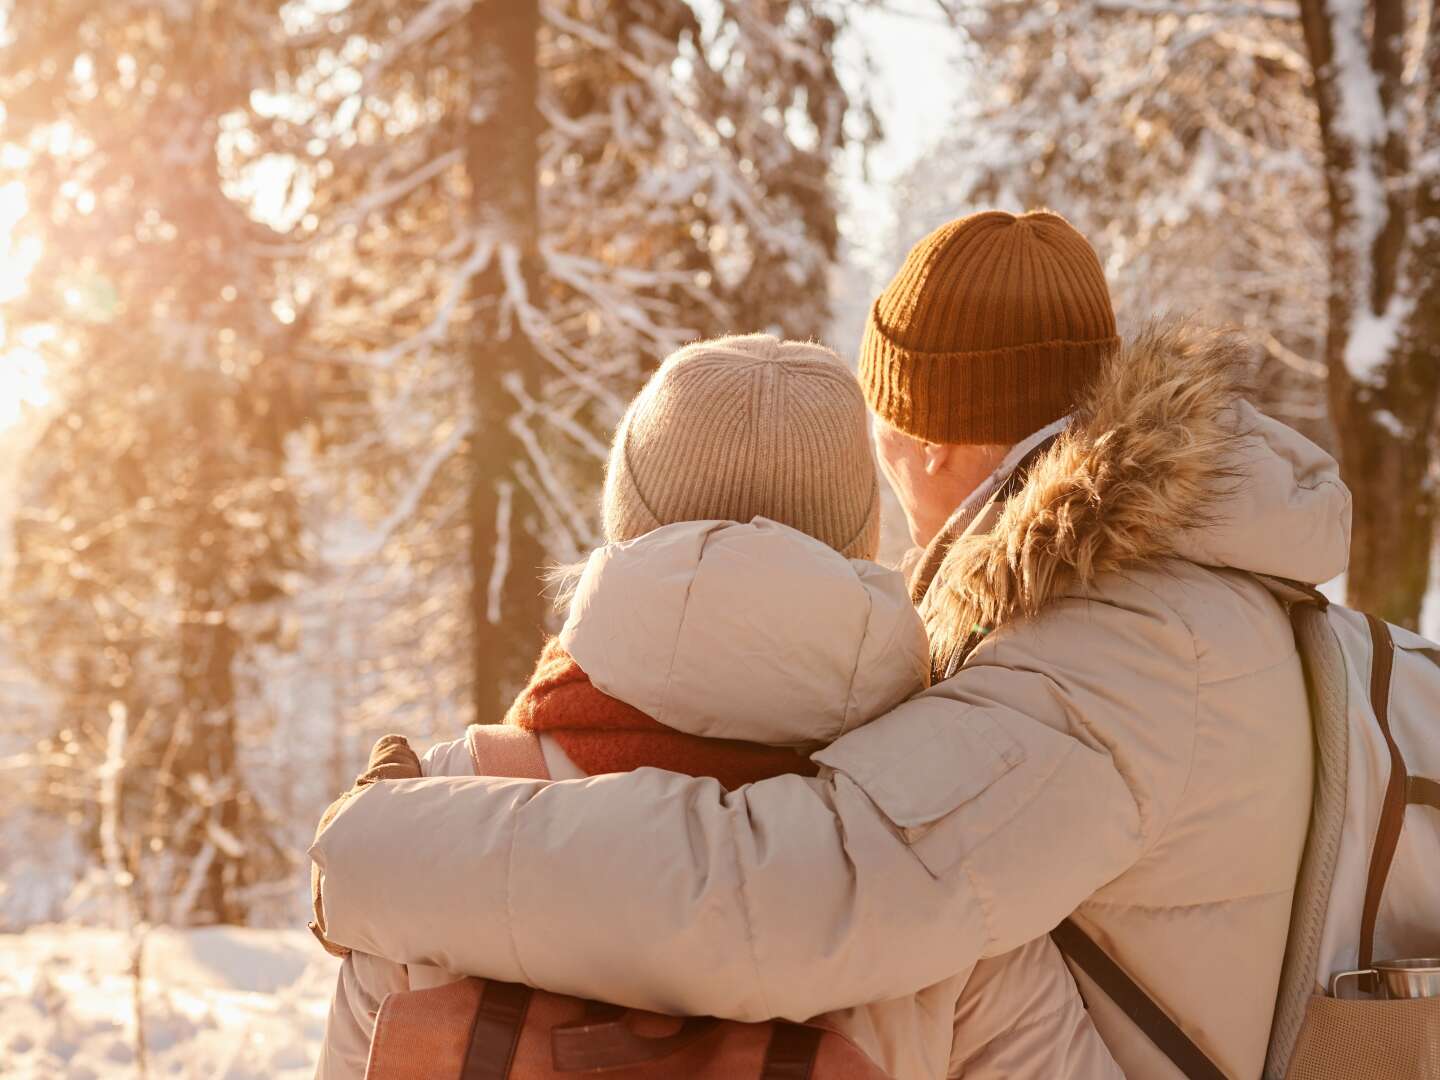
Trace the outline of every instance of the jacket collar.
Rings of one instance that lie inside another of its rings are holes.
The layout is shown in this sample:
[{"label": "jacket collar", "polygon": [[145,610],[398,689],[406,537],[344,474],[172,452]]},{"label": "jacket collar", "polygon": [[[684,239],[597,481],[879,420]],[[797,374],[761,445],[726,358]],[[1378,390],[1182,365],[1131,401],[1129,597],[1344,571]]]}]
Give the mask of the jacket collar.
[{"label": "jacket collar", "polygon": [[907,573],[912,599],[917,605],[922,601],[951,546],[979,522],[987,519],[986,511],[995,505],[1001,504],[1018,490],[1018,484],[1028,469],[1056,440],[1072,421],[1069,414],[1024,439],[1013,447],[1000,464],[962,503],[924,549],[916,549],[918,554]]},{"label": "jacket collar", "polygon": [[992,497],[964,523],[957,518],[921,606],[937,657],[961,650],[975,628],[988,630],[1013,617],[1034,614],[1060,596],[1086,592],[1101,575],[1128,566],[1176,556],[1211,565],[1319,583],[1342,571],[1348,555],[1350,500],[1333,459],[1296,432],[1259,414],[1241,398],[1250,352],[1243,338],[1181,322],[1152,326],[1115,353],[1077,407],[1066,430],[1024,470],[1023,479],[1005,500]]}]

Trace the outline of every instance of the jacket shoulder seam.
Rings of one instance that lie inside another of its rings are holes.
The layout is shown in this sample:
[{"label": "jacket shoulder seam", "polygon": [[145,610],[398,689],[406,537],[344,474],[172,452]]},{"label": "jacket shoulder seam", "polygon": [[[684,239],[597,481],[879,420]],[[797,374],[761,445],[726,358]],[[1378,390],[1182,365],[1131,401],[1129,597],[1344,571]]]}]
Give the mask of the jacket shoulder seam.
[{"label": "jacket shoulder seam", "polygon": [[1075,1003],[1068,998],[1065,1002],[1037,1014],[1019,1013],[1000,1031],[993,1037],[987,1046],[994,1045],[1000,1038],[1042,1025],[1050,1025],[1058,1017],[1075,1007]]},{"label": "jacket shoulder seam", "polygon": [[[859,674],[861,659],[865,651],[865,647],[871,636],[871,618],[874,608],[874,600],[868,589],[856,578],[867,606],[865,628],[861,635],[850,665],[850,673],[840,719],[839,737],[852,730],[852,711],[856,679]],[[893,627],[891,638],[893,641]]]},{"label": "jacket shoulder seam", "polygon": [[[1111,768],[1119,778],[1135,812],[1138,841],[1143,841],[1143,829],[1139,828],[1143,817],[1135,787],[1120,768],[1112,753],[1102,747],[1101,751],[1094,751],[1072,735],[1063,755],[1056,761],[1036,787],[1044,787],[1065,765],[1073,755],[1087,752],[1102,753]],[[993,841],[1014,821],[1024,812],[1032,801],[1027,799],[1025,806],[1018,809],[1003,821],[997,823],[990,833],[961,857],[957,865],[964,869],[974,888],[976,880],[970,875],[969,856]],[[980,903],[982,916],[986,920],[986,929],[989,934],[989,913],[981,899]],[[1143,855],[1143,849],[1131,861],[1125,872],[1135,865]],[[931,871],[932,878],[938,876]]]},{"label": "jacket shoulder seam", "polygon": [[[1077,711],[1068,714],[1072,723],[1099,745],[1091,749],[1104,755],[1128,792],[1136,811],[1141,847],[1135,861],[1139,861],[1157,841],[1169,819],[1154,828],[1154,837],[1146,826],[1147,819],[1139,793],[1144,785],[1116,754],[1116,748],[1100,737],[1086,717]],[[1071,593],[1060,599],[1084,605],[1100,605],[1120,611],[1128,610],[1100,596]],[[989,640],[995,655],[990,662],[1001,667],[1014,668],[1014,663],[1004,663],[999,651],[1010,644],[1003,635],[1003,629]],[[1195,651],[1195,636],[1188,623],[1152,590],[1137,582],[1133,583],[1153,597],[1183,625]],[[1199,691],[1197,682],[1191,719],[1192,739],[1185,784],[1188,784],[1194,758],[1195,727],[1198,720]],[[1025,668],[1027,673],[1044,679],[1062,699],[1067,696],[1054,677],[1041,665]],[[1024,627],[1024,623],[1005,628],[1020,632]],[[1077,749],[1087,746],[1072,734]],[[1133,581],[1130,575],[1124,574],[1122,580]]]},{"label": "jacket shoulder seam", "polygon": [[1085,909],[1095,907],[1116,910],[1151,911],[1158,912],[1193,910],[1265,899],[1294,893],[1294,886],[1285,886],[1279,888],[1185,903],[1163,904],[1150,904],[1087,899],[1081,907]]},{"label": "jacket shoulder seam", "polygon": [[713,537],[713,532],[707,532],[703,537],[695,565],[695,570],[686,582],[679,620],[673,640],[670,657],[666,672],[664,685],[658,705],[657,713],[662,716],[667,714],[680,646],[691,611],[691,599],[695,583],[702,571],[705,554]]},{"label": "jacket shoulder seam", "polygon": [[985,931],[986,941],[984,949],[988,950],[990,944],[997,939],[993,929],[993,919],[990,904],[985,893],[976,877],[968,859],[961,858],[960,866],[976,899],[981,915]]},{"label": "jacket shoulder seam", "polygon": [[756,988],[759,995],[763,1014],[769,1017],[778,1015],[769,1002],[758,952],[748,877],[741,863],[735,809],[727,806],[728,834],[736,876],[739,886],[741,912],[744,923],[746,940],[755,976]]},{"label": "jacket shoulder seam", "polygon": [[1298,657],[1298,646],[1288,654],[1268,663],[1256,668],[1206,681],[1201,681],[1200,686],[1206,690],[1224,686],[1229,683],[1265,674],[1292,663]]},{"label": "jacket shoulder seam", "polygon": [[511,823],[509,848],[506,855],[505,888],[505,915],[511,949],[515,964],[527,985],[536,985],[527,970],[520,955],[519,943],[515,928],[517,924],[514,902],[514,862],[521,812],[530,801],[528,797],[522,806],[514,808],[508,816]]}]

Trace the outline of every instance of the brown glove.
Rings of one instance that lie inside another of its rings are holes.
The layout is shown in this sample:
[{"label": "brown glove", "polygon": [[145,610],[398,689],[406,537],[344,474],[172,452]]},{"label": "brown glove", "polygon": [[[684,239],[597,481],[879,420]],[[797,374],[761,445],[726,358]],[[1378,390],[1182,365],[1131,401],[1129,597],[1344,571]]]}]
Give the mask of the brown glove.
[{"label": "brown glove", "polygon": [[348,794],[352,795],[358,790],[378,780],[411,779],[422,776],[420,761],[403,736],[395,734],[381,736],[372,749],[366,771],[357,778],[355,785]]},{"label": "brown glove", "polygon": [[[419,759],[402,735],[388,734],[379,739],[372,749],[366,770],[358,776],[353,786],[330,805],[322,815],[316,833],[317,838],[355,794],[377,781],[420,778],[422,773]],[[312,899],[314,918],[308,926],[329,954],[342,958],[349,955],[350,950],[331,941],[326,937],[322,895],[322,874],[318,865],[312,865]]]}]

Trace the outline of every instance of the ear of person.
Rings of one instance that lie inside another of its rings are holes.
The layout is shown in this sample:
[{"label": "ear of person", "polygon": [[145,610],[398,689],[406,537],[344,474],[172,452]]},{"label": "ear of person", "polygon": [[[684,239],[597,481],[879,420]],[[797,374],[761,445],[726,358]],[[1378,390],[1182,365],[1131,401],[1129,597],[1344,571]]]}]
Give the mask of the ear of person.
[{"label": "ear of person", "polygon": [[923,443],[924,469],[928,476],[935,477],[945,472],[951,461],[953,448],[948,444]]}]

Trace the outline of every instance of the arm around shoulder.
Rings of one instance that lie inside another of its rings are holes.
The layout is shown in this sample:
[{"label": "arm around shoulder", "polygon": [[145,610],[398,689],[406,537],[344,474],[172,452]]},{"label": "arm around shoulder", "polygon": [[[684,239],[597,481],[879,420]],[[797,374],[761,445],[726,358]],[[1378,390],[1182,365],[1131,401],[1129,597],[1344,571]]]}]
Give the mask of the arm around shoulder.
[{"label": "arm around shoulder", "polygon": [[727,793],[715,783],[652,770],[551,784],[485,779],[439,779],[378,785],[357,796],[318,839],[314,853],[325,870],[331,936],[344,944],[390,957],[668,1012],[757,1020],[780,1016],[796,1019],[916,991],[1047,931],[1136,858],[1142,845],[1136,799],[1107,752],[1001,702],[1010,679],[978,678],[969,671],[840,740],[816,757],[827,768],[819,779],[780,777]]}]

